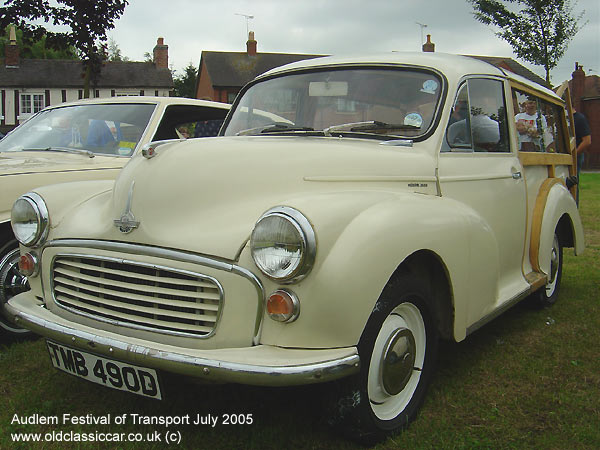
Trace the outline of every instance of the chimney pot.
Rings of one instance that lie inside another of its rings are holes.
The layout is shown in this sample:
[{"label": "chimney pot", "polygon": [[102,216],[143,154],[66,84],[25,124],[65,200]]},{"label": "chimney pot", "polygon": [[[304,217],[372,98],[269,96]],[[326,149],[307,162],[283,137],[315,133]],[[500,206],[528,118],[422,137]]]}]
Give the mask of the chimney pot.
[{"label": "chimney pot", "polygon": [[164,45],[164,38],[160,36],[157,40],[157,43],[153,50],[153,61],[158,69],[168,69],[168,45]]},{"label": "chimney pot", "polygon": [[571,89],[571,94],[573,102],[572,101],[573,105],[577,111],[582,111],[582,97],[584,96],[586,75],[582,67],[577,61],[575,70],[572,74]]},{"label": "chimney pot", "polygon": [[427,40],[425,44],[423,44],[422,49],[423,52],[435,52],[435,44],[431,42],[431,35],[429,34],[427,34]]},{"label": "chimney pot", "polygon": [[9,43],[5,47],[5,67],[19,67],[20,53],[19,48],[16,41],[16,31],[14,26],[11,26],[9,33]]},{"label": "chimney pot", "polygon": [[248,56],[255,56],[257,53],[257,41],[255,40],[254,33],[253,31],[250,31],[248,36],[248,40],[246,44],[247,46],[247,52]]}]

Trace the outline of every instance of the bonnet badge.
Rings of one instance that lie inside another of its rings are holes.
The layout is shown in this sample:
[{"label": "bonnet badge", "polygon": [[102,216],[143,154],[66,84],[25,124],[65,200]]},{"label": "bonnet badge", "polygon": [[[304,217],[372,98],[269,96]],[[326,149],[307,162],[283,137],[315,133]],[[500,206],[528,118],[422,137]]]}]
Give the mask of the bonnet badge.
[{"label": "bonnet badge", "polygon": [[125,210],[123,214],[120,219],[114,220],[114,224],[121,232],[125,233],[129,233],[134,229],[138,227],[140,222],[135,220],[135,216],[133,214],[131,210],[131,205],[133,194],[134,186],[135,182],[132,181],[129,192]]}]

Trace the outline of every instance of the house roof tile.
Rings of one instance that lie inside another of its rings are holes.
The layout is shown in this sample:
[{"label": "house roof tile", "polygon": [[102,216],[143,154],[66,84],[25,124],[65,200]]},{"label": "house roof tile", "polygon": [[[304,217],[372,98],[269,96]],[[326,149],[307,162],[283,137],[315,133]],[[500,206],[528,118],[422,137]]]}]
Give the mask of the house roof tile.
[{"label": "house roof tile", "polygon": [[212,81],[213,86],[226,87],[235,87],[242,86],[253,79],[257,76],[273,68],[297,61],[319,57],[324,55],[296,54],[272,53],[259,53],[250,57],[246,52],[229,52],[203,51],[201,57],[201,65],[205,64]]},{"label": "house roof tile", "polygon": [[[83,74],[81,62],[76,60],[63,60],[21,59],[18,68],[5,67],[4,60],[0,60],[0,86],[4,87],[59,88],[83,88]],[[153,63],[137,62],[106,62],[103,66],[97,88],[117,88],[158,87],[171,88],[173,84],[171,73],[168,69],[157,69]]]}]

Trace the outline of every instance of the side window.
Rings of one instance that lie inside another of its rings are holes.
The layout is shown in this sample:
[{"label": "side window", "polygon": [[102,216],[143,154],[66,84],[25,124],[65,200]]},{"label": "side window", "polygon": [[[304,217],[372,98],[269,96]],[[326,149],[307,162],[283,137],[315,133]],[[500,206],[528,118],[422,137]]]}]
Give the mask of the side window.
[{"label": "side window", "polygon": [[459,149],[471,150],[472,146],[469,115],[469,108],[467,83],[465,83],[460,89],[453,106],[446,134],[447,142],[450,148],[445,150],[447,151],[451,149]]},{"label": "side window", "polygon": [[559,105],[551,103],[533,95],[514,89],[513,92],[513,103],[515,106],[515,114],[514,118],[518,134],[520,151],[531,152],[568,153],[565,143],[565,139],[563,127],[564,108]]},{"label": "side window", "polygon": [[503,85],[501,81],[486,79],[470,79],[461,88],[457,96],[449,123],[446,136],[449,149],[454,150],[469,149],[476,152],[509,152],[510,148],[508,136],[507,115],[503,92]]}]

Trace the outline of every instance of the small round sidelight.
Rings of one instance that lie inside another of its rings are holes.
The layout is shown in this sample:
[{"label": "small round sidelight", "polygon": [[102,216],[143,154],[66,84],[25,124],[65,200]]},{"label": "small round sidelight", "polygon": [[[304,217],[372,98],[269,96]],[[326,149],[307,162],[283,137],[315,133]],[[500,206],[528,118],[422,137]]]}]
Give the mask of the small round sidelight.
[{"label": "small round sidelight", "polygon": [[26,253],[21,255],[18,261],[18,268],[20,274],[26,277],[31,277],[37,275],[39,268],[37,259],[35,255],[31,253]]},{"label": "small round sidelight", "polygon": [[272,293],[267,300],[267,312],[270,318],[278,322],[289,323],[294,321],[298,318],[300,311],[300,304],[296,295],[292,292],[286,289],[281,289]]}]

